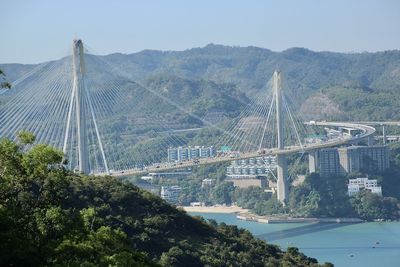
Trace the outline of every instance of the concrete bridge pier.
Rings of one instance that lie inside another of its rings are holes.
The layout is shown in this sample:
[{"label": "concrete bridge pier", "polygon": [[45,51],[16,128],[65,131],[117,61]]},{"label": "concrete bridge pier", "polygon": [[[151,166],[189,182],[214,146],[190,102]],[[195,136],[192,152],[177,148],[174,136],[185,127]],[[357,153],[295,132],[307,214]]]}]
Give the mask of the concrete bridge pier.
[{"label": "concrete bridge pier", "polygon": [[382,125],[382,133],[383,141],[383,145],[386,145],[387,143],[387,138],[386,134],[385,125]]},{"label": "concrete bridge pier", "polygon": [[[281,92],[282,88],[281,83],[281,73],[275,70],[273,77],[274,92],[275,96],[276,106],[276,119],[277,141],[277,147],[280,151],[284,149],[283,125],[282,106],[281,104],[282,100]],[[277,155],[277,198],[284,206],[288,194],[287,179],[287,163],[285,155]]]},{"label": "concrete bridge pier", "polygon": [[287,176],[287,161],[285,156],[283,155],[278,155],[277,158],[277,199],[284,205],[286,204],[286,200],[288,195]]}]

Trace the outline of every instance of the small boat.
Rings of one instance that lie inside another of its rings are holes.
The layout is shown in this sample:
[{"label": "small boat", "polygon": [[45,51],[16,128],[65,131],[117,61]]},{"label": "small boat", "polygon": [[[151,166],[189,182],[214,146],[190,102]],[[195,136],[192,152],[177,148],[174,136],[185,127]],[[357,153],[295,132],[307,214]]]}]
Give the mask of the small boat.
[{"label": "small boat", "polygon": [[349,257],[354,257],[354,254],[350,254]]}]

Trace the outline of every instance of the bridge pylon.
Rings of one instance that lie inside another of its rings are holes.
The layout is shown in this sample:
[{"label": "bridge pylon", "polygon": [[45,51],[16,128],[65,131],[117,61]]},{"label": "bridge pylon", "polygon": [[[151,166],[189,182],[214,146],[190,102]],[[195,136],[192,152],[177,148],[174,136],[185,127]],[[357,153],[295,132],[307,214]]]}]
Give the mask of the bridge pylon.
[{"label": "bridge pylon", "polygon": [[[91,168],[89,152],[89,147],[88,128],[93,125],[95,134],[103,162],[104,169],[107,174],[110,174],[97,122],[95,114],[95,110],[92,101],[89,90],[86,86],[86,74],[84,56],[84,48],[82,40],[78,39],[73,41],[72,53],[73,81],[72,90],[70,100],[63,146],[64,157],[66,157],[68,153],[68,142],[70,139],[71,147],[76,141],[77,149],[77,170],[82,173],[88,174],[92,171]],[[69,151],[69,153],[72,159],[72,164],[76,163],[74,150]],[[72,128],[71,123],[74,122],[75,124]]]},{"label": "bridge pylon", "polygon": [[[277,142],[277,148],[282,151],[284,148],[283,120],[282,99],[281,91],[282,91],[281,77],[281,73],[279,71],[275,71],[273,77],[273,87],[276,105],[276,120]],[[287,161],[285,155],[277,155],[277,198],[284,206],[288,193],[287,180]]]},{"label": "bridge pylon", "polygon": [[89,153],[88,149],[86,127],[87,129],[85,106],[85,96],[86,92],[85,83],[85,72],[84,51],[83,44],[82,40],[78,39],[73,41],[73,56],[72,54],[73,62],[73,93],[75,97],[76,125],[77,133],[78,149],[79,171],[86,174],[90,173],[89,158]]}]

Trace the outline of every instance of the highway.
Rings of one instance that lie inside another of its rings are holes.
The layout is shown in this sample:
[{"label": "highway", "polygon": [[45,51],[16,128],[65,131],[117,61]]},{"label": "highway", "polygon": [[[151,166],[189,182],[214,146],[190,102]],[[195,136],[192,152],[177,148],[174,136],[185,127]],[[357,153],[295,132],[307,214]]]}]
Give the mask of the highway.
[{"label": "highway", "polygon": [[358,122],[353,122],[353,123],[365,125],[384,126],[382,125],[389,126],[400,126],[400,121],[360,121]]},{"label": "highway", "polygon": [[[174,169],[189,168],[200,165],[206,165],[227,162],[234,160],[246,159],[251,158],[269,155],[286,155],[296,153],[300,153],[318,149],[333,147],[351,143],[358,142],[374,135],[375,131],[375,128],[367,125],[350,122],[316,122],[311,125],[333,127],[344,127],[357,129],[363,132],[357,136],[344,135],[339,138],[330,140],[324,142],[308,144],[301,146],[296,146],[286,147],[280,150],[276,149],[264,149],[263,152],[255,152],[241,153],[235,156],[231,155],[221,156],[210,158],[199,158],[196,162],[192,160],[175,163],[162,163],[142,169],[132,169],[111,173],[112,176],[119,177],[133,175],[143,175],[149,173],[155,173],[176,170]],[[96,175],[108,175],[105,173],[96,173]]]}]

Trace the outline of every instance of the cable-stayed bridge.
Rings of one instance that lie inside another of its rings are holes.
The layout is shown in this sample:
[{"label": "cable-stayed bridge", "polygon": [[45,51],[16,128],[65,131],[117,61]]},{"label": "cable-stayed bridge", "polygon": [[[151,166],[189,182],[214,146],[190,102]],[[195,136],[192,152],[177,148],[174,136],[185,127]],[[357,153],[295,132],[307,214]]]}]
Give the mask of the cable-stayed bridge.
[{"label": "cable-stayed bridge", "polygon": [[[111,174],[121,176],[164,171],[195,166],[270,155],[277,155],[278,200],[285,201],[287,187],[286,182],[288,174],[286,159],[286,155],[355,142],[369,137],[375,133],[374,127],[353,123],[315,123],[309,125],[304,124],[294,110],[293,97],[285,86],[280,73],[276,71],[261,92],[242,108],[240,114],[222,123],[213,124],[184,106],[175,99],[166,96],[164,88],[156,90],[131,79],[122,67],[113,65],[102,57],[86,53],[82,40],[74,40],[72,54],[59,60],[41,64],[13,83],[13,89],[3,92],[0,96],[0,136],[15,139],[18,132],[24,130],[33,132],[37,138],[37,143],[45,143],[61,149],[65,155],[65,161],[68,168],[88,174]],[[229,147],[229,152],[219,153],[214,157],[178,162],[167,162],[167,148],[188,145],[203,145],[212,146],[217,150],[221,147]],[[161,107],[163,111],[172,108],[193,118],[212,130],[206,144],[196,144],[189,132],[176,126],[175,117],[168,117],[162,112],[151,112],[156,107]],[[318,132],[317,127],[349,128],[357,131],[357,135],[341,135],[336,138],[315,142],[306,142],[305,138]],[[157,100],[152,108],[143,105],[150,96]]]}]

